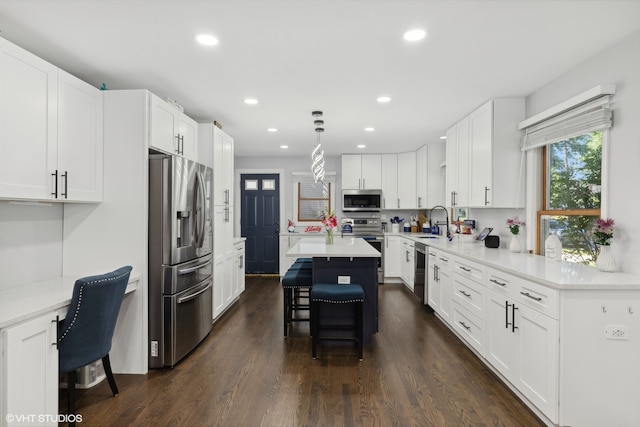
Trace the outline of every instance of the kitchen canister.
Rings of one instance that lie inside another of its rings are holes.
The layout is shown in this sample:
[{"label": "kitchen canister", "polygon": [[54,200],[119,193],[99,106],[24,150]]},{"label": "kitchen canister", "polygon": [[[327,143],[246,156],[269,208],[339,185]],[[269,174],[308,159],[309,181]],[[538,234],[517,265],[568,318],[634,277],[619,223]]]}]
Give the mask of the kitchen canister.
[{"label": "kitchen canister", "polygon": [[391,232],[395,233],[399,233],[400,229],[400,227],[398,223],[392,223],[391,228]]}]

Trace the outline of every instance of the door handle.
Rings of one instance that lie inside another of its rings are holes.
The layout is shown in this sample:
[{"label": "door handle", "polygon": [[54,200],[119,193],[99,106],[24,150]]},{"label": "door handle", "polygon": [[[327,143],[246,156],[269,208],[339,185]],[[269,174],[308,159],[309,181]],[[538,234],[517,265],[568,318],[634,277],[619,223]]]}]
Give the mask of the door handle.
[{"label": "door handle", "polygon": [[206,287],[194,293],[184,297],[179,298],[177,302],[179,304],[186,302],[195,298],[206,291],[211,288],[211,284],[208,284]]}]

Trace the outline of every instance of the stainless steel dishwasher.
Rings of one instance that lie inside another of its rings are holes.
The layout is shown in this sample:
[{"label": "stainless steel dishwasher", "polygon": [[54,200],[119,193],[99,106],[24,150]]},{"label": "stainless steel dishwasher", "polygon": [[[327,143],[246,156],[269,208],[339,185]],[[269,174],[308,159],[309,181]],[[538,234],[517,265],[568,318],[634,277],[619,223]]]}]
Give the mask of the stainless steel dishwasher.
[{"label": "stainless steel dishwasher", "polygon": [[423,305],[426,304],[427,299],[426,294],[426,281],[427,255],[426,245],[421,243],[416,242],[414,251],[415,257],[414,286],[414,292]]}]

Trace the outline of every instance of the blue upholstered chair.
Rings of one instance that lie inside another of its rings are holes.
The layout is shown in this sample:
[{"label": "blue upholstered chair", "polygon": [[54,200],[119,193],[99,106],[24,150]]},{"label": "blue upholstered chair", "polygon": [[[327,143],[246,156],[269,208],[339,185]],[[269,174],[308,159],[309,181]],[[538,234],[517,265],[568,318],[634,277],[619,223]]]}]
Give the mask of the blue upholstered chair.
[{"label": "blue upholstered chair", "polygon": [[75,282],[72,298],[67,315],[58,325],[59,372],[68,374],[68,414],[75,414],[75,395],[76,369],[80,368],[101,359],[109,383],[114,396],[119,393],[112,372],[109,357],[114,329],[132,267],[126,266],[109,273],[81,278]]}]

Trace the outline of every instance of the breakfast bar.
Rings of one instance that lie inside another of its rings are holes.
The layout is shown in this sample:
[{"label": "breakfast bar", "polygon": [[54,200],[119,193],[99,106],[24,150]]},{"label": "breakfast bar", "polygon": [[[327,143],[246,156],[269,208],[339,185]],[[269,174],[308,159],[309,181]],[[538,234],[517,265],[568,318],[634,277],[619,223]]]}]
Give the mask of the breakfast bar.
[{"label": "breakfast bar", "polygon": [[[312,283],[328,283],[332,284],[349,283],[356,283],[361,285],[365,291],[364,312],[364,344],[370,343],[371,335],[378,331],[378,293],[377,262],[382,255],[362,238],[348,237],[335,237],[333,244],[327,244],[324,239],[312,238],[303,238],[287,251],[286,256],[294,258],[312,258]],[[344,322],[344,318],[335,315],[335,318],[332,312],[324,322]]]}]

